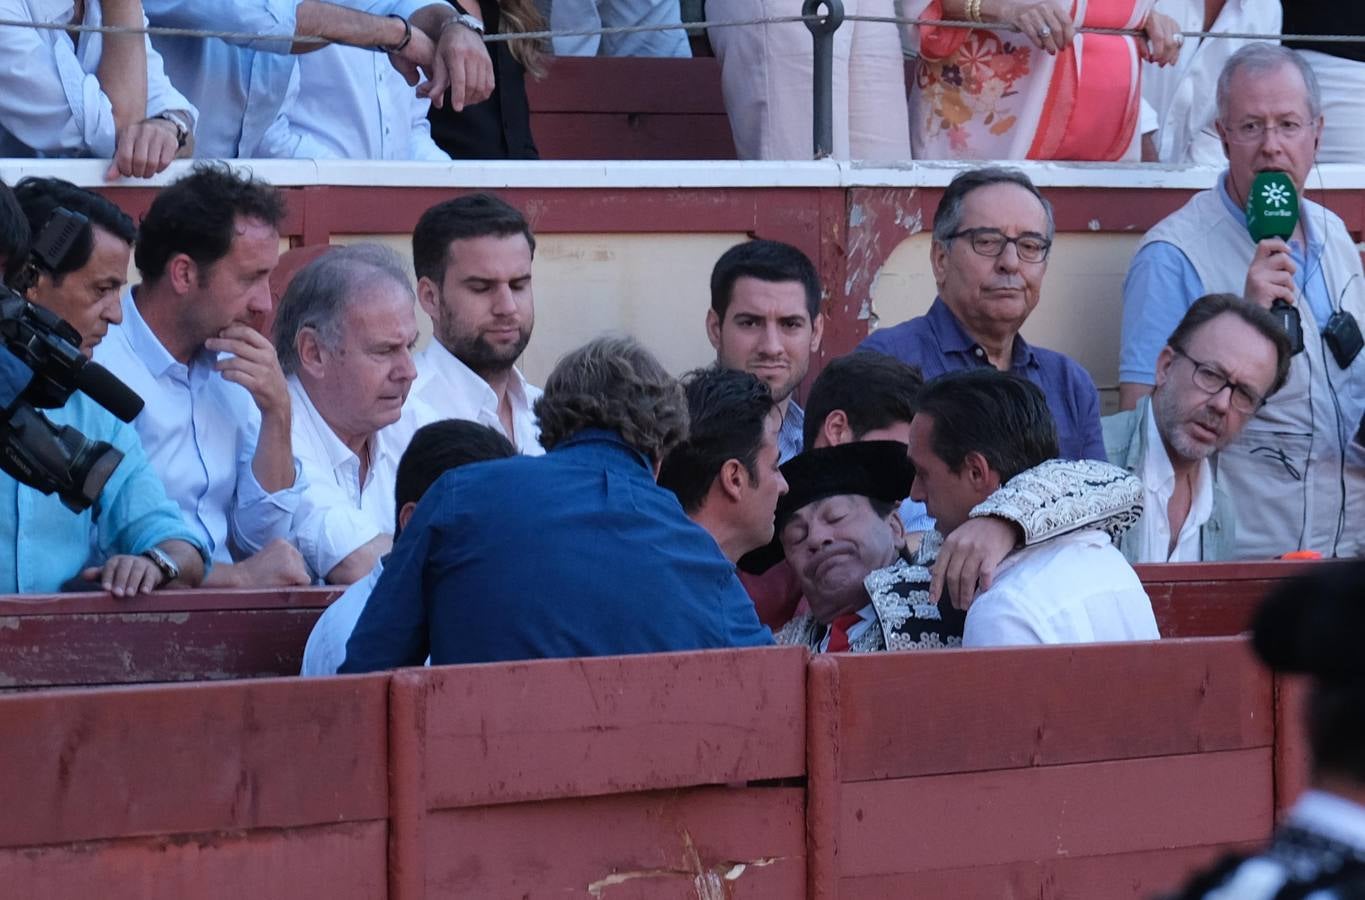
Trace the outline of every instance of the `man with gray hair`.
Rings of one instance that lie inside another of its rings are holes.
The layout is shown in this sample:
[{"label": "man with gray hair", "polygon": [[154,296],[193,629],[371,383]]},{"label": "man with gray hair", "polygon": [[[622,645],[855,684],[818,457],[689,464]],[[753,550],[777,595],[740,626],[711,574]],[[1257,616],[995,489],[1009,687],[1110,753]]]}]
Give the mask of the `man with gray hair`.
[{"label": "man with gray hair", "polygon": [[312,261],[293,278],[281,302],[275,323],[274,340],[292,403],[292,443],[309,486],[296,519],[295,542],[312,572],[331,583],[350,583],[367,574],[392,543],[394,481],[397,465],[413,429],[400,419],[416,372],[411,351],[418,336],[414,295],[406,270],[395,252],[376,244],[359,244],[332,250]]},{"label": "man with gray hair", "polygon": [[935,212],[931,262],[939,294],[926,315],[872,333],[858,348],[883,352],[919,369],[927,381],[949,372],[991,367],[1023,377],[1043,390],[1057,426],[1062,459],[1106,459],[1100,426],[1098,394],[1091,376],[1075,361],[1059,353],[1029,344],[1019,332],[1037,302],[1055,230],[1051,206],[1022,171],[999,167],[984,167],[959,173],[945,191]]},{"label": "man with gray hair", "polygon": [[[1349,518],[1365,506],[1365,449],[1352,440],[1365,409],[1365,354],[1361,354],[1361,324],[1365,316],[1365,273],[1354,241],[1339,216],[1301,196],[1314,162],[1324,121],[1315,73],[1294,50],[1257,42],[1238,51],[1224,65],[1217,84],[1218,131],[1229,166],[1213,189],[1201,192],[1146,233],[1125,280],[1120,376],[1121,407],[1132,408],[1154,389],[1160,353],[1177,322],[1197,299],[1209,293],[1234,293],[1268,309],[1278,300],[1292,305],[1301,324],[1304,349],[1293,356],[1284,388],[1257,409],[1239,438],[1220,451],[1217,474],[1239,507],[1236,558],[1265,558],[1303,549],[1345,558],[1365,552],[1364,532]],[[1267,172],[1284,172],[1298,191],[1298,221],[1291,239],[1252,240],[1245,211],[1255,176]]]},{"label": "man with gray hair", "polygon": [[535,405],[546,455],[493,460],[446,473],[426,492],[402,532],[347,645],[342,674],[421,664],[429,652],[432,665],[693,650],[771,644],[771,638],[714,538],[685,515],[674,493],[654,482],[662,460],[688,435],[688,405],[681,386],[646,349],[630,338],[610,337],[595,340],[560,359]]}]

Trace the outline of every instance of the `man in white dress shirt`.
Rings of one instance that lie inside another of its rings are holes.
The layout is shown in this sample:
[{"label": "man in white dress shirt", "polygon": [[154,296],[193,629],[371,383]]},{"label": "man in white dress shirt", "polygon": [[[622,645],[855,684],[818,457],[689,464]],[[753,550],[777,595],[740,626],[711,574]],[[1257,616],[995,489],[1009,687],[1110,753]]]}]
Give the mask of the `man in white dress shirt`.
[{"label": "man in white dress shirt", "polygon": [[1220,484],[1210,457],[1236,438],[1266,400],[1284,385],[1292,356],[1287,334],[1265,309],[1232,294],[1211,294],[1197,300],[1186,313],[1157,358],[1153,395],[1140,400],[1135,410],[1119,412],[1101,420],[1110,462],[1126,468],[1142,480],[1145,512],[1138,525],[1125,534],[1118,545],[1130,562],[1202,562],[1235,558],[1235,505]]},{"label": "man in white dress shirt", "polygon": [[[165,169],[175,157],[191,155],[197,110],[167,79],[161,60],[144,35],[133,33],[68,33],[55,28],[0,27],[0,58],[6,62],[0,74],[0,157],[57,157],[92,156],[112,159],[107,176],[149,177]],[[0,0],[0,18],[51,25],[75,24],[140,29],[146,24],[140,0]]]},{"label": "man in white dress shirt", "polygon": [[[183,37],[157,37],[153,43],[164,56],[167,74],[206,110],[199,131],[198,156],[224,158],[365,158],[410,159],[437,158],[416,152],[431,143],[428,132],[410,118],[416,110],[449,102],[456,111],[490,96],[494,80],[492,62],[481,38],[482,22],[455,4],[428,0],[236,0],[222,5],[195,0],[143,0],[152,24],[256,34],[326,38],[331,44],[284,40],[226,41]],[[316,76],[305,86],[301,75],[304,59]],[[427,77],[419,86],[418,66]]]},{"label": "man in white dress shirt", "polygon": [[[910,427],[910,458],[916,469],[910,496],[925,503],[941,534],[949,534],[1014,474],[1058,456],[1057,429],[1041,389],[1022,379],[991,368],[946,374],[927,383],[916,400],[917,412]],[[1091,529],[1073,532],[1015,551],[996,567],[992,583],[968,608],[962,646],[987,646],[1157,639],[1159,635],[1149,600],[1133,570],[1105,532]],[[1070,504],[1063,502],[1052,515],[1063,518]]]},{"label": "man in white dress shirt", "polygon": [[[468,421],[440,420],[418,429],[401,456],[394,481],[395,541],[411,518],[427,489],[447,472],[471,463],[514,456],[515,452],[509,441],[494,429]],[[304,652],[301,674],[306,676],[333,675],[345,660],[347,643],[383,570],[382,556],[366,576],[348,587],[345,592],[324,611],[310,633]]]},{"label": "man in white dress shirt", "polygon": [[122,323],[111,328],[94,356],[147,401],[134,424],[154,467],[189,524],[210,549],[214,564],[204,584],[240,588],[307,584],[311,580],[297,550],[288,543],[304,487],[291,449],[289,393],[272,344],[259,331],[273,304],[268,279],[279,258],[279,225],[285,214],[284,198],[272,187],[219,165],[202,165],[158,194],[142,221],[134,259],[143,281],[123,298]]},{"label": "man in white dress shirt", "polygon": [[416,373],[411,352],[418,335],[413,292],[403,262],[390,250],[372,243],[332,249],[297,272],[281,301],[274,332],[276,350],[288,381],[293,413],[293,446],[308,484],[296,525],[296,542],[312,572],[330,583],[352,583],[364,577],[391,547],[394,528],[394,486],[397,464],[413,432],[407,420],[399,421]]},{"label": "man in white dress shirt", "polygon": [[536,240],[522,213],[495,196],[479,193],[448,200],[425,211],[412,236],[418,300],[433,322],[433,340],[417,357],[418,378],[412,392],[436,417],[470,419],[500,430],[522,455],[542,455],[537,422],[532,407],[542,391],[529,384],[515,365],[528,344],[535,324],[531,270]]}]

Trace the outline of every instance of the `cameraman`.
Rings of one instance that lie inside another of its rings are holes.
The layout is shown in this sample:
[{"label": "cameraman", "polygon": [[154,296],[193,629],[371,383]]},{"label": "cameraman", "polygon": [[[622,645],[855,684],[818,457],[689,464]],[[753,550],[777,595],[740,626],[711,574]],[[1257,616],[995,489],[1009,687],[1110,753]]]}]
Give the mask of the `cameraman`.
[{"label": "cameraman", "polygon": [[[118,596],[130,596],[170,585],[197,586],[205,574],[206,549],[192,536],[150,465],[134,430],[80,391],[61,408],[44,411],[53,424],[71,426],[91,440],[106,441],[124,455],[91,508],[78,514],[65,507],[56,495],[44,494],[0,472],[0,476],[0,548],[0,592],[52,592],[71,582],[101,588]],[[82,350],[87,356],[118,312],[117,298],[128,264],[134,231],[130,219],[107,200],[56,179],[27,179],[19,185],[23,206],[9,188],[0,183],[0,254],[8,277],[20,271],[26,261],[30,234],[37,234],[58,206],[86,216],[90,222],[55,271],[40,271],[26,298],[68,320],[82,335]],[[101,311],[112,304],[113,316]]]}]

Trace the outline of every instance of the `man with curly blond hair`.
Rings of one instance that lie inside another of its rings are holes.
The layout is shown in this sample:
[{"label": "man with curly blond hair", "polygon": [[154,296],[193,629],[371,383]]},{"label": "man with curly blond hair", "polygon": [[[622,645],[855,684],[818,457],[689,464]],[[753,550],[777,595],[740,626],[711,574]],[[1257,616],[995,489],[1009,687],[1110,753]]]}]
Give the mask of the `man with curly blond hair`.
[{"label": "man with curly blond hair", "polygon": [[662,458],[688,434],[687,402],[681,387],[646,349],[630,338],[606,336],[569,353],[555,366],[535,407],[546,455],[477,463],[446,474],[427,491],[397,543],[349,641],[341,674],[420,664],[429,653],[433,664],[675,651],[770,644],[771,638],[714,539],[685,515],[674,494],[654,483]]}]

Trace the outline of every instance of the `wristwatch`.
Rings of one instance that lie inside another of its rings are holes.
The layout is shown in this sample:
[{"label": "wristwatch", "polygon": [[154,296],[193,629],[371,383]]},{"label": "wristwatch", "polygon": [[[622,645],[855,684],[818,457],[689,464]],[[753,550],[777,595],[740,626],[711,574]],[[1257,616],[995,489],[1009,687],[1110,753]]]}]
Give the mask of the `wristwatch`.
[{"label": "wristwatch", "polygon": [[150,560],[163,575],[162,586],[174,581],[180,577],[180,570],[172,557],[159,548],[154,546],[145,551],[142,555]]},{"label": "wristwatch", "polygon": [[455,9],[456,15],[450,19],[443,25],[442,30],[452,22],[457,22],[466,26],[480,35],[485,35],[485,28],[482,20],[472,15],[465,10],[462,5],[457,2],[450,3]]},{"label": "wristwatch", "polygon": [[178,148],[185,148],[191,130],[192,124],[187,113],[179,110],[165,110],[150,118],[164,120],[172,124],[176,131]]}]

